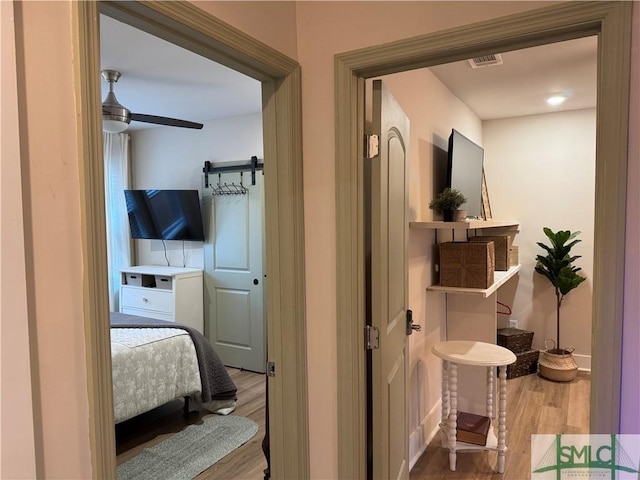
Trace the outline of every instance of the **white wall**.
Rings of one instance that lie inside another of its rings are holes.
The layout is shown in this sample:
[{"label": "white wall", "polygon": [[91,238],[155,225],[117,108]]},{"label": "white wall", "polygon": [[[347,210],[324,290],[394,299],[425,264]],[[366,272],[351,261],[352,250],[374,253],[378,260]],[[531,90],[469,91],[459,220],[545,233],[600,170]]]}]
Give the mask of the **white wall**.
[{"label": "white wall", "polygon": [[[592,311],[595,180],[595,133],[596,123],[595,109],[487,121],[483,123],[486,176],[493,218],[519,220],[520,230],[514,242],[519,248],[519,257],[522,268],[515,282],[511,282],[499,291],[498,300],[512,306],[512,318],[518,320],[520,328],[534,331],[534,348],[544,348],[545,338],[556,339],[556,323],[555,294],[551,284],[534,270],[536,254],[544,252],[535,242],[549,243],[542,229],[581,231],[581,241],[571,253],[584,256],[575,262],[588,279],[566,296],[561,309],[561,342],[564,347],[573,346],[580,367],[589,368],[591,349],[591,319]],[[508,316],[497,315],[501,326],[508,326]]]},{"label": "white wall", "polygon": [[[253,156],[263,159],[262,113],[258,113],[216,120],[207,121],[202,130],[197,130],[169,127],[160,127],[132,132],[132,153],[133,189],[198,189],[203,200],[208,202],[211,192],[204,189],[203,167],[205,161],[218,162],[247,161]],[[196,268],[204,268],[203,242],[184,242],[184,259],[183,257],[183,241],[165,241],[168,259],[171,266],[184,266]],[[166,265],[165,252],[162,240],[135,240],[137,256],[133,264],[146,265]]]},{"label": "white wall", "polygon": [[[482,137],[482,125],[480,119],[442,84],[427,68],[383,77],[385,84],[398,101],[410,119],[410,137],[409,198],[410,220],[432,220],[434,212],[427,205],[443,186],[434,184],[434,173],[442,163],[446,166],[448,139],[451,129],[455,128],[480,144]],[[435,236],[434,231],[419,229],[409,229],[408,265],[409,269],[409,307],[413,312],[414,322],[422,326],[422,331],[413,333],[409,338],[410,458],[413,465],[436,432],[440,418],[441,378],[441,363],[431,352],[431,346],[445,339],[445,295],[426,291],[427,287],[435,283],[433,273]]]}]

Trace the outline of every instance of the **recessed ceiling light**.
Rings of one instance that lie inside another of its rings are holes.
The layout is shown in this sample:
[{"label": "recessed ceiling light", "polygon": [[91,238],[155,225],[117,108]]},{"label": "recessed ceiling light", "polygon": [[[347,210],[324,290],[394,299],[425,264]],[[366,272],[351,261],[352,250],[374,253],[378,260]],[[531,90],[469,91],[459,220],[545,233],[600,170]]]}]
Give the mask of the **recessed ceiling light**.
[{"label": "recessed ceiling light", "polygon": [[551,106],[557,106],[561,104],[567,99],[567,95],[554,95],[546,98],[546,102]]}]

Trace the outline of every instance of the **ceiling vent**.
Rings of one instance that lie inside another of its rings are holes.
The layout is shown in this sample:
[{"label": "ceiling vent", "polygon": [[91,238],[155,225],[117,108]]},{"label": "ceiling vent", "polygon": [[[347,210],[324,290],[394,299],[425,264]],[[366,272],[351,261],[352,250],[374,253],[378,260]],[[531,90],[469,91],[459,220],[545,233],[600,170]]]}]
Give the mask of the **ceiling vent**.
[{"label": "ceiling vent", "polygon": [[501,65],[503,63],[502,58],[499,54],[492,54],[469,59],[469,62],[472,68],[478,68],[497,65]]}]

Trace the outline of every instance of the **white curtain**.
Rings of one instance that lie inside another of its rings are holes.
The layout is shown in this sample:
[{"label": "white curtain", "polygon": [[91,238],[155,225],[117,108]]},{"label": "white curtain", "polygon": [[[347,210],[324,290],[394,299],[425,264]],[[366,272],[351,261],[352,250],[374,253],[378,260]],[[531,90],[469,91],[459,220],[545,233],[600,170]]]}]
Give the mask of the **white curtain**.
[{"label": "white curtain", "polygon": [[109,297],[110,311],[119,311],[119,290],[121,282],[120,268],[131,266],[132,256],[131,240],[124,194],[124,190],[130,188],[130,138],[128,134],[103,132],[105,183],[105,197],[107,244],[109,279]]}]

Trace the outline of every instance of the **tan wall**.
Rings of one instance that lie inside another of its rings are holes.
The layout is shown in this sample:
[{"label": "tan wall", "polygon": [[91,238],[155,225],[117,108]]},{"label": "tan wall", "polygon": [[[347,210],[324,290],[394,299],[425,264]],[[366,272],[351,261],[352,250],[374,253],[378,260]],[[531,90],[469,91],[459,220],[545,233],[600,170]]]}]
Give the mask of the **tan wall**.
[{"label": "tan wall", "polygon": [[[20,134],[23,175],[26,266],[30,332],[32,336],[32,362],[34,381],[34,415],[36,446],[42,444],[41,475],[47,478],[91,478],[85,348],[83,323],[82,266],[82,247],[80,235],[80,202],[77,148],[71,28],[71,2],[16,2],[16,47],[20,116]],[[20,392],[8,389],[8,398]],[[20,318],[6,319],[2,321],[21,322]]]},{"label": "tan wall", "polygon": [[202,9],[277,50],[293,59],[298,59],[297,47],[296,10],[297,1],[212,1],[192,0],[197,7]]},{"label": "tan wall", "polygon": [[1,434],[0,439],[0,478],[36,478],[34,425],[32,388],[30,381],[29,329],[27,321],[23,219],[21,204],[22,191],[20,165],[20,143],[19,138],[15,40],[13,17],[14,11],[12,2],[0,2],[2,63],[0,84],[2,104],[2,117],[0,134],[1,164],[0,182],[1,232],[1,253],[0,302],[2,323],[1,332],[1,371],[2,399],[0,415]]}]

